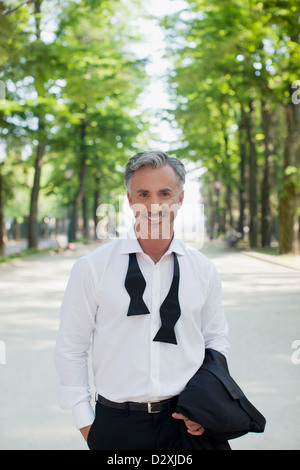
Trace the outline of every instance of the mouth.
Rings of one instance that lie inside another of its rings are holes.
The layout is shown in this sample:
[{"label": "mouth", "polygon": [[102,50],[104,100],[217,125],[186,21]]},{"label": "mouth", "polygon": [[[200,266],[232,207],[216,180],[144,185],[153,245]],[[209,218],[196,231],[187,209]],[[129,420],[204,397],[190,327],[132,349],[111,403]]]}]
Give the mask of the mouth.
[{"label": "mouth", "polygon": [[166,216],[167,215],[161,212],[157,214],[150,214],[148,213],[146,217],[151,224],[159,224]]}]

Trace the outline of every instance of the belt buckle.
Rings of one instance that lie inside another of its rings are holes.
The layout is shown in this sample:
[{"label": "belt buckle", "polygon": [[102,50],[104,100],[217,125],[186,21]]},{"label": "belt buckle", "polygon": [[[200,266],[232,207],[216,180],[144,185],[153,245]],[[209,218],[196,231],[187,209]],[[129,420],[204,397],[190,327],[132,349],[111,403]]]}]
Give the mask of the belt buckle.
[{"label": "belt buckle", "polygon": [[150,402],[147,403],[148,409],[148,413],[152,414],[157,413],[161,412],[160,411],[156,411],[152,410],[152,403]]}]

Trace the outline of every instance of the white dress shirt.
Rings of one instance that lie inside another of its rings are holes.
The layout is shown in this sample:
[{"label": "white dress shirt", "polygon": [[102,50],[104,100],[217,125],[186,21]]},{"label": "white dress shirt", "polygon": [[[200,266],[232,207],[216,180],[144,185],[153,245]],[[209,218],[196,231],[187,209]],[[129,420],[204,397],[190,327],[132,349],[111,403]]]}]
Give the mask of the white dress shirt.
[{"label": "white dress shirt", "polygon": [[[205,348],[212,348],[226,355],[228,348],[228,329],[222,304],[221,284],[219,276],[212,262],[202,254],[174,238],[168,250],[156,265],[142,250],[133,229],[127,235],[103,245],[91,253],[79,259],[74,265],[61,307],[61,318],[55,354],[56,365],[61,383],[61,408],[72,409],[78,430],[92,423],[94,418],[89,387],[87,358],[91,343],[94,380],[97,393],[114,402],[134,401],[139,402],[159,401],[179,394],[204,361]],[[179,297],[181,315],[175,326],[177,345],[152,341],[160,327],[160,307],[169,291],[173,275],[173,252],[177,254],[180,270]],[[124,286],[128,265],[128,253],[137,252],[137,259],[146,284],[143,298],[151,314],[127,317],[130,298]]]}]

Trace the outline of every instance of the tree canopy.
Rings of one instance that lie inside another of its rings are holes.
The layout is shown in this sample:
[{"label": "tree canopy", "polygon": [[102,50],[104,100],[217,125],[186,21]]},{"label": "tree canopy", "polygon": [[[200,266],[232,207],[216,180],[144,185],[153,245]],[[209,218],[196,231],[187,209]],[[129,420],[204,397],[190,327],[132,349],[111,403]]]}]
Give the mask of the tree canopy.
[{"label": "tree canopy", "polygon": [[[22,221],[29,247],[37,247],[42,223],[47,219],[70,220],[69,237],[76,240],[80,215],[82,221],[80,231],[83,236],[90,237],[90,220],[97,224],[97,208],[101,202],[112,203],[123,189],[124,166],[128,157],[151,143],[151,113],[146,114],[139,104],[139,98],[149,82],[146,70],[146,59],[137,58],[133,46],[143,41],[134,27],[139,20],[147,17],[141,0],[26,0],[22,1],[0,0],[0,83],[5,85],[5,99],[0,98],[0,252],[4,253],[5,220],[13,220],[17,227]],[[170,143],[170,150],[180,158],[192,160],[204,170],[200,179],[209,236],[215,237],[233,227],[244,236],[248,235],[251,248],[268,247],[277,239],[280,253],[299,250],[299,234],[300,150],[299,146],[300,108],[300,51],[299,38],[300,4],[298,0],[186,0],[186,7],[176,13],[159,19],[160,25],[166,36],[165,57],[169,59],[168,82],[172,108],[161,113],[161,119],[176,125],[183,133],[176,146]]]},{"label": "tree canopy", "polygon": [[236,0],[222,1],[192,0],[187,2],[187,7],[174,17],[164,19],[163,24],[170,38],[168,53],[174,64],[170,87],[176,107],[174,115],[183,131],[183,141],[178,151],[180,155],[189,154],[191,158],[200,162],[207,170],[203,178],[207,212],[212,232],[217,224],[217,230],[225,231],[226,227],[234,225],[240,232],[244,232],[245,224],[249,228],[250,245],[255,248],[260,244],[269,247],[273,233],[278,233],[281,253],[292,251],[299,240],[299,162],[300,158],[299,139],[299,101],[298,97],[300,61],[299,30],[300,4],[297,0],[281,1]]}]

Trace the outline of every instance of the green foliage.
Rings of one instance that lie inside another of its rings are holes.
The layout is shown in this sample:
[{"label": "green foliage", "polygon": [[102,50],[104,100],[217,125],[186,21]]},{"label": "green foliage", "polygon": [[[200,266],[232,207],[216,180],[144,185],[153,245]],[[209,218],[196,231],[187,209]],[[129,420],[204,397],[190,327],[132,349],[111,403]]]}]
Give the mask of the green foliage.
[{"label": "green foliage", "polygon": [[[272,198],[272,213],[278,213],[278,185],[284,186],[285,176],[292,171],[295,185],[297,177],[295,170],[299,163],[299,119],[289,126],[290,138],[295,140],[290,149],[298,147],[296,162],[284,140],[288,140],[286,116],[288,107],[290,119],[293,113],[291,101],[295,93],[295,81],[299,80],[300,60],[299,29],[300,5],[298,0],[285,1],[227,0],[189,0],[184,10],[161,21],[169,37],[168,56],[173,60],[174,70],[170,78],[170,88],[176,108],[175,117],[183,131],[183,140],[178,150],[180,154],[194,159],[207,170],[203,175],[204,193],[210,195],[213,182],[219,179],[222,184],[220,198],[226,201],[227,218],[231,210],[228,197],[235,195],[235,206],[238,211],[242,191],[248,193],[246,211],[253,204],[254,212],[259,196],[259,188],[263,184],[261,198]],[[268,132],[272,134],[265,136],[266,126],[262,117],[262,102],[267,102],[270,108]],[[298,125],[298,137],[294,138],[291,129]],[[266,146],[273,148],[266,157]],[[250,153],[253,165],[250,169]],[[257,185],[251,193],[252,184]],[[283,153],[287,159],[283,163]],[[252,182],[251,175],[257,177]],[[277,197],[276,208],[273,203]],[[252,143],[249,132],[253,135]]]},{"label": "green foliage", "polygon": [[[0,160],[4,186],[2,190],[6,214],[12,216],[29,215],[31,196],[40,201],[39,214],[43,218],[49,211],[57,215],[64,214],[69,203],[82,208],[85,201],[90,217],[94,215],[96,200],[111,202],[112,194],[117,195],[124,190],[123,181],[124,166],[129,156],[137,150],[140,143],[147,143],[150,119],[137,108],[137,100],[148,81],[145,71],[145,62],[136,58],[130,46],[140,38],[136,35],[135,21],[144,14],[141,0],[41,0],[16,2],[12,0],[0,0],[0,79],[6,84],[6,99],[0,102]],[[299,34],[300,0],[188,0],[182,11],[160,21],[167,33],[166,54],[174,65],[169,75],[169,87],[173,106],[168,115],[167,110],[162,111],[162,119],[174,121],[182,131],[182,140],[174,150],[178,156],[196,161],[204,168],[202,182],[208,216],[222,224],[236,222],[242,217],[247,221],[257,213],[261,227],[267,226],[266,219],[277,220],[281,211],[280,225],[290,231],[291,222],[284,221],[282,213],[287,212],[292,221],[292,193],[299,200],[299,120],[298,116],[300,55]],[[66,180],[65,170],[70,165],[73,170],[72,180]],[[279,199],[287,205],[279,209]]]},{"label": "green foliage", "polygon": [[[43,217],[50,211],[58,216],[64,212],[60,211],[74,199],[83,184],[83,195],[91,206],[97,182],[101,181],[102,198],[121,189],[124,164],[146,126],[137,109],[136,100],[146,84],[145,61],[138,60],[130,50],[131,43],[137,40],[130,27],[134,4],[139,5],[139,1],[125,2],[120,0],[102,1],[85,0],[60,2],[56,0],[41,0],[16,3],[8,0],[0,2],[0,25],[2,33],[0,40],[0,78],[6,84],[6,99],[0,102],[0,137],[5,184],[4,199],[6,216],[28,215],[31,189],[35,180],[35,199],[40,192],[39,216]],[[67,166],[73,166],[73,178],[67,182],[64,172]],[[83,161],[86,168],[85,180],[81,182]],[[43,165],[41,179],[36,178],[37,171]],[[41,146],[45,143],[45,148],[41,156]],[[39,163],[36,158],[40,151]],[[70,186],[70,193],[68,197],[67,190]]]}]

